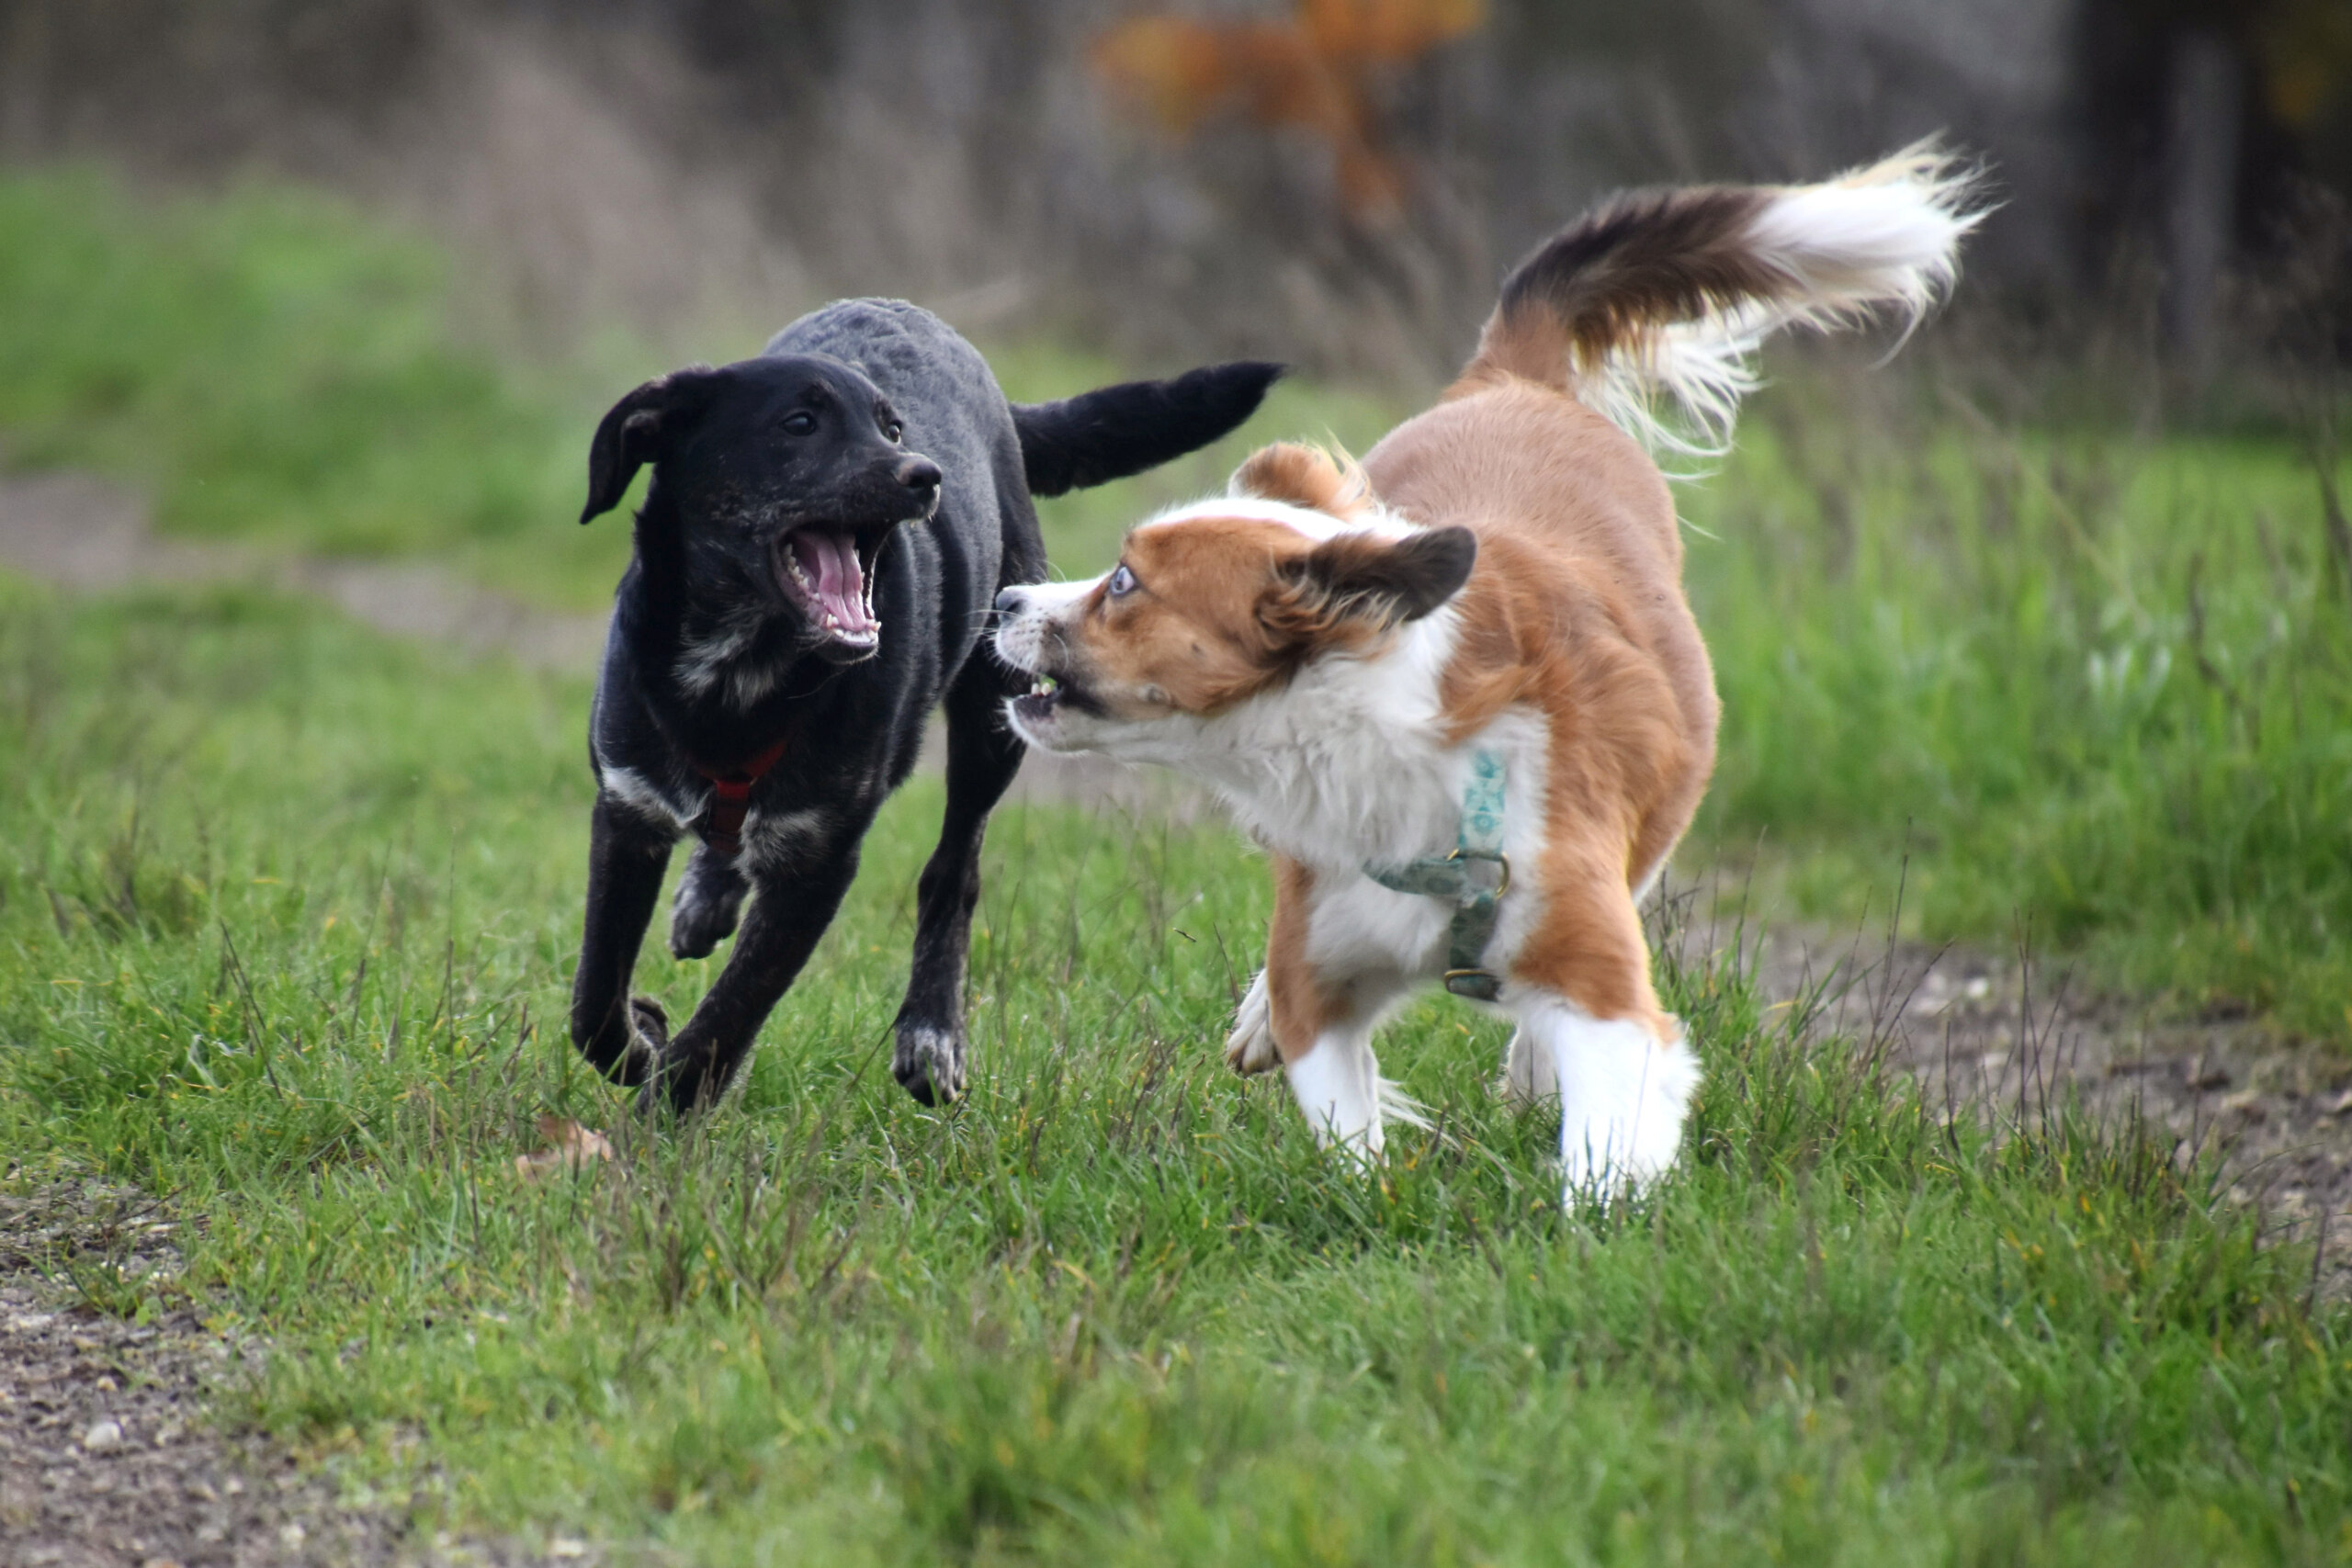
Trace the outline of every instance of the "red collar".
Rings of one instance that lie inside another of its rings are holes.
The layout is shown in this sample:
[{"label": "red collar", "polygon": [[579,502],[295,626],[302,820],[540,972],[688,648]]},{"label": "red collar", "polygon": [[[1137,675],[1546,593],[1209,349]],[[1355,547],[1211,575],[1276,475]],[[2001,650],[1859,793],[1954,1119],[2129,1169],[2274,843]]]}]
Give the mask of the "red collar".
[{"label": "red collar", "polygon": [[746,818],[751,790],[784,756],[791,737],[788,732],[734,769],[715,770],[689,757],[690,766],[713,786],[713,797],[705,820],[698,830],[705,842],[730,858],[741,852],[741,832]]}]

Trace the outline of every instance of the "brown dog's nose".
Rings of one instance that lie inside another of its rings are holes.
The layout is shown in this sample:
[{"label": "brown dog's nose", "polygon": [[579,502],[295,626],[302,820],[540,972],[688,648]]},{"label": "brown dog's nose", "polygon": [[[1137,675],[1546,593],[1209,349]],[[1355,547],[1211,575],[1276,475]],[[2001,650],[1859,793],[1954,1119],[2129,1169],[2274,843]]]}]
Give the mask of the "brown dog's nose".
[{"label": "brown dog's nose", "polygon": [[918,456],[911,456],[900,461],[895,471],[898,481],[905,488],[915,491],[936,490],[941,483],[943,476],[940,467],[929,458]]}]

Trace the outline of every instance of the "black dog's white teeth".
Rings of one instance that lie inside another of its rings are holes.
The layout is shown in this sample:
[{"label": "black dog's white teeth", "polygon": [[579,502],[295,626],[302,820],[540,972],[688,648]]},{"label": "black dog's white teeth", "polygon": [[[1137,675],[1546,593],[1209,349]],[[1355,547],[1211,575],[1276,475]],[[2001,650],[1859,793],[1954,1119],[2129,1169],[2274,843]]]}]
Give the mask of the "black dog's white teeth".
[{"label": "black dog's white teeth", "polygon": [[1038,674],[1035,678],[1028,694],[1033,697],[1041,698],[1050,698],[1057,693],[1058,682],[1051,675]]},{"label": "black dog's white teeth", "polygon": [[860,644],[878,640],[881,628],[879,621],[873,621],[865,628],[853,632],[843,626],[838,616],[828,611],[820,612],[818,621],[820,628],[846,641]]},{"label": "black dog's white teeth", "polygon": [[775,553],[786,577],[803,601],[814,627],[840,643],[854,647],[866,647],[878,643],[881,626],[873,611],[873,578],[869,564],[860,558],[865,626],[854,629],[846,626],[840,615],[827,607],[819,583],[786,540]]}]

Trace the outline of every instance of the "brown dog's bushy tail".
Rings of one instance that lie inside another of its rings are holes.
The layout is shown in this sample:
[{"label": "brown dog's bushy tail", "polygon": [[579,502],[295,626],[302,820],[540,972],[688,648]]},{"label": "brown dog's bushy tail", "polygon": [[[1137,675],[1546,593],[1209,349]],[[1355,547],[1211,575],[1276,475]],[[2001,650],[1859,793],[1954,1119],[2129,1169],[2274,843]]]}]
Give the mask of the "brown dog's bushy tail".
[{"label": "brown dog's bushy tail", "polygon": [[1033,495],[1052,496],[1139,473],[1211,443],[1234,429],[1253,413],[1283,367],[1272,363],[1243,361],[1202,367],[1166,380],[1121,383],[1050,403],[1012,405],[1028,485]]},{"label": "brown dog's bushy tail", "polygon": [[[1653,446],[1711,451],[1726,444],[1740,399],[1756,384],[1749,356],[1764,337],[1786,326],[1842,327],[1889,308],[1913,323],[1951,283],[1960,240],[1985,216],[1974,201],[1981,175],[1924,143],[1833,181],[1804,186],[1700,187],[1633,193],[1607,202],[1541,245],[1509,275],[1461,387],[1511,375],[1566,389]],[[1678,432],[1657,416],[1659,391],[1677,401],[1696,431]]]}]

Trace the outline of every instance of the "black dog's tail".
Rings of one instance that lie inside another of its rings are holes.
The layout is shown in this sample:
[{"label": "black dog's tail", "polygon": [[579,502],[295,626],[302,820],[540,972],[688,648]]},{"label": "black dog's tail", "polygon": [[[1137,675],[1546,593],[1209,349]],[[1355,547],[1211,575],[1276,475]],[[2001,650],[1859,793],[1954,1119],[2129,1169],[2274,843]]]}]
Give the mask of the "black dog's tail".
[{"label": "black dog's tail", "polygon": [[1030,491],[1035,496],[1054,496],[1139,473],[1211,443],[1237,427],[1256,410],[1269,387],[1283,371],[1278,364],[1243,361],[1199,368],[1170,379],[1117,384],[1053,402],[1012,405]]}]

